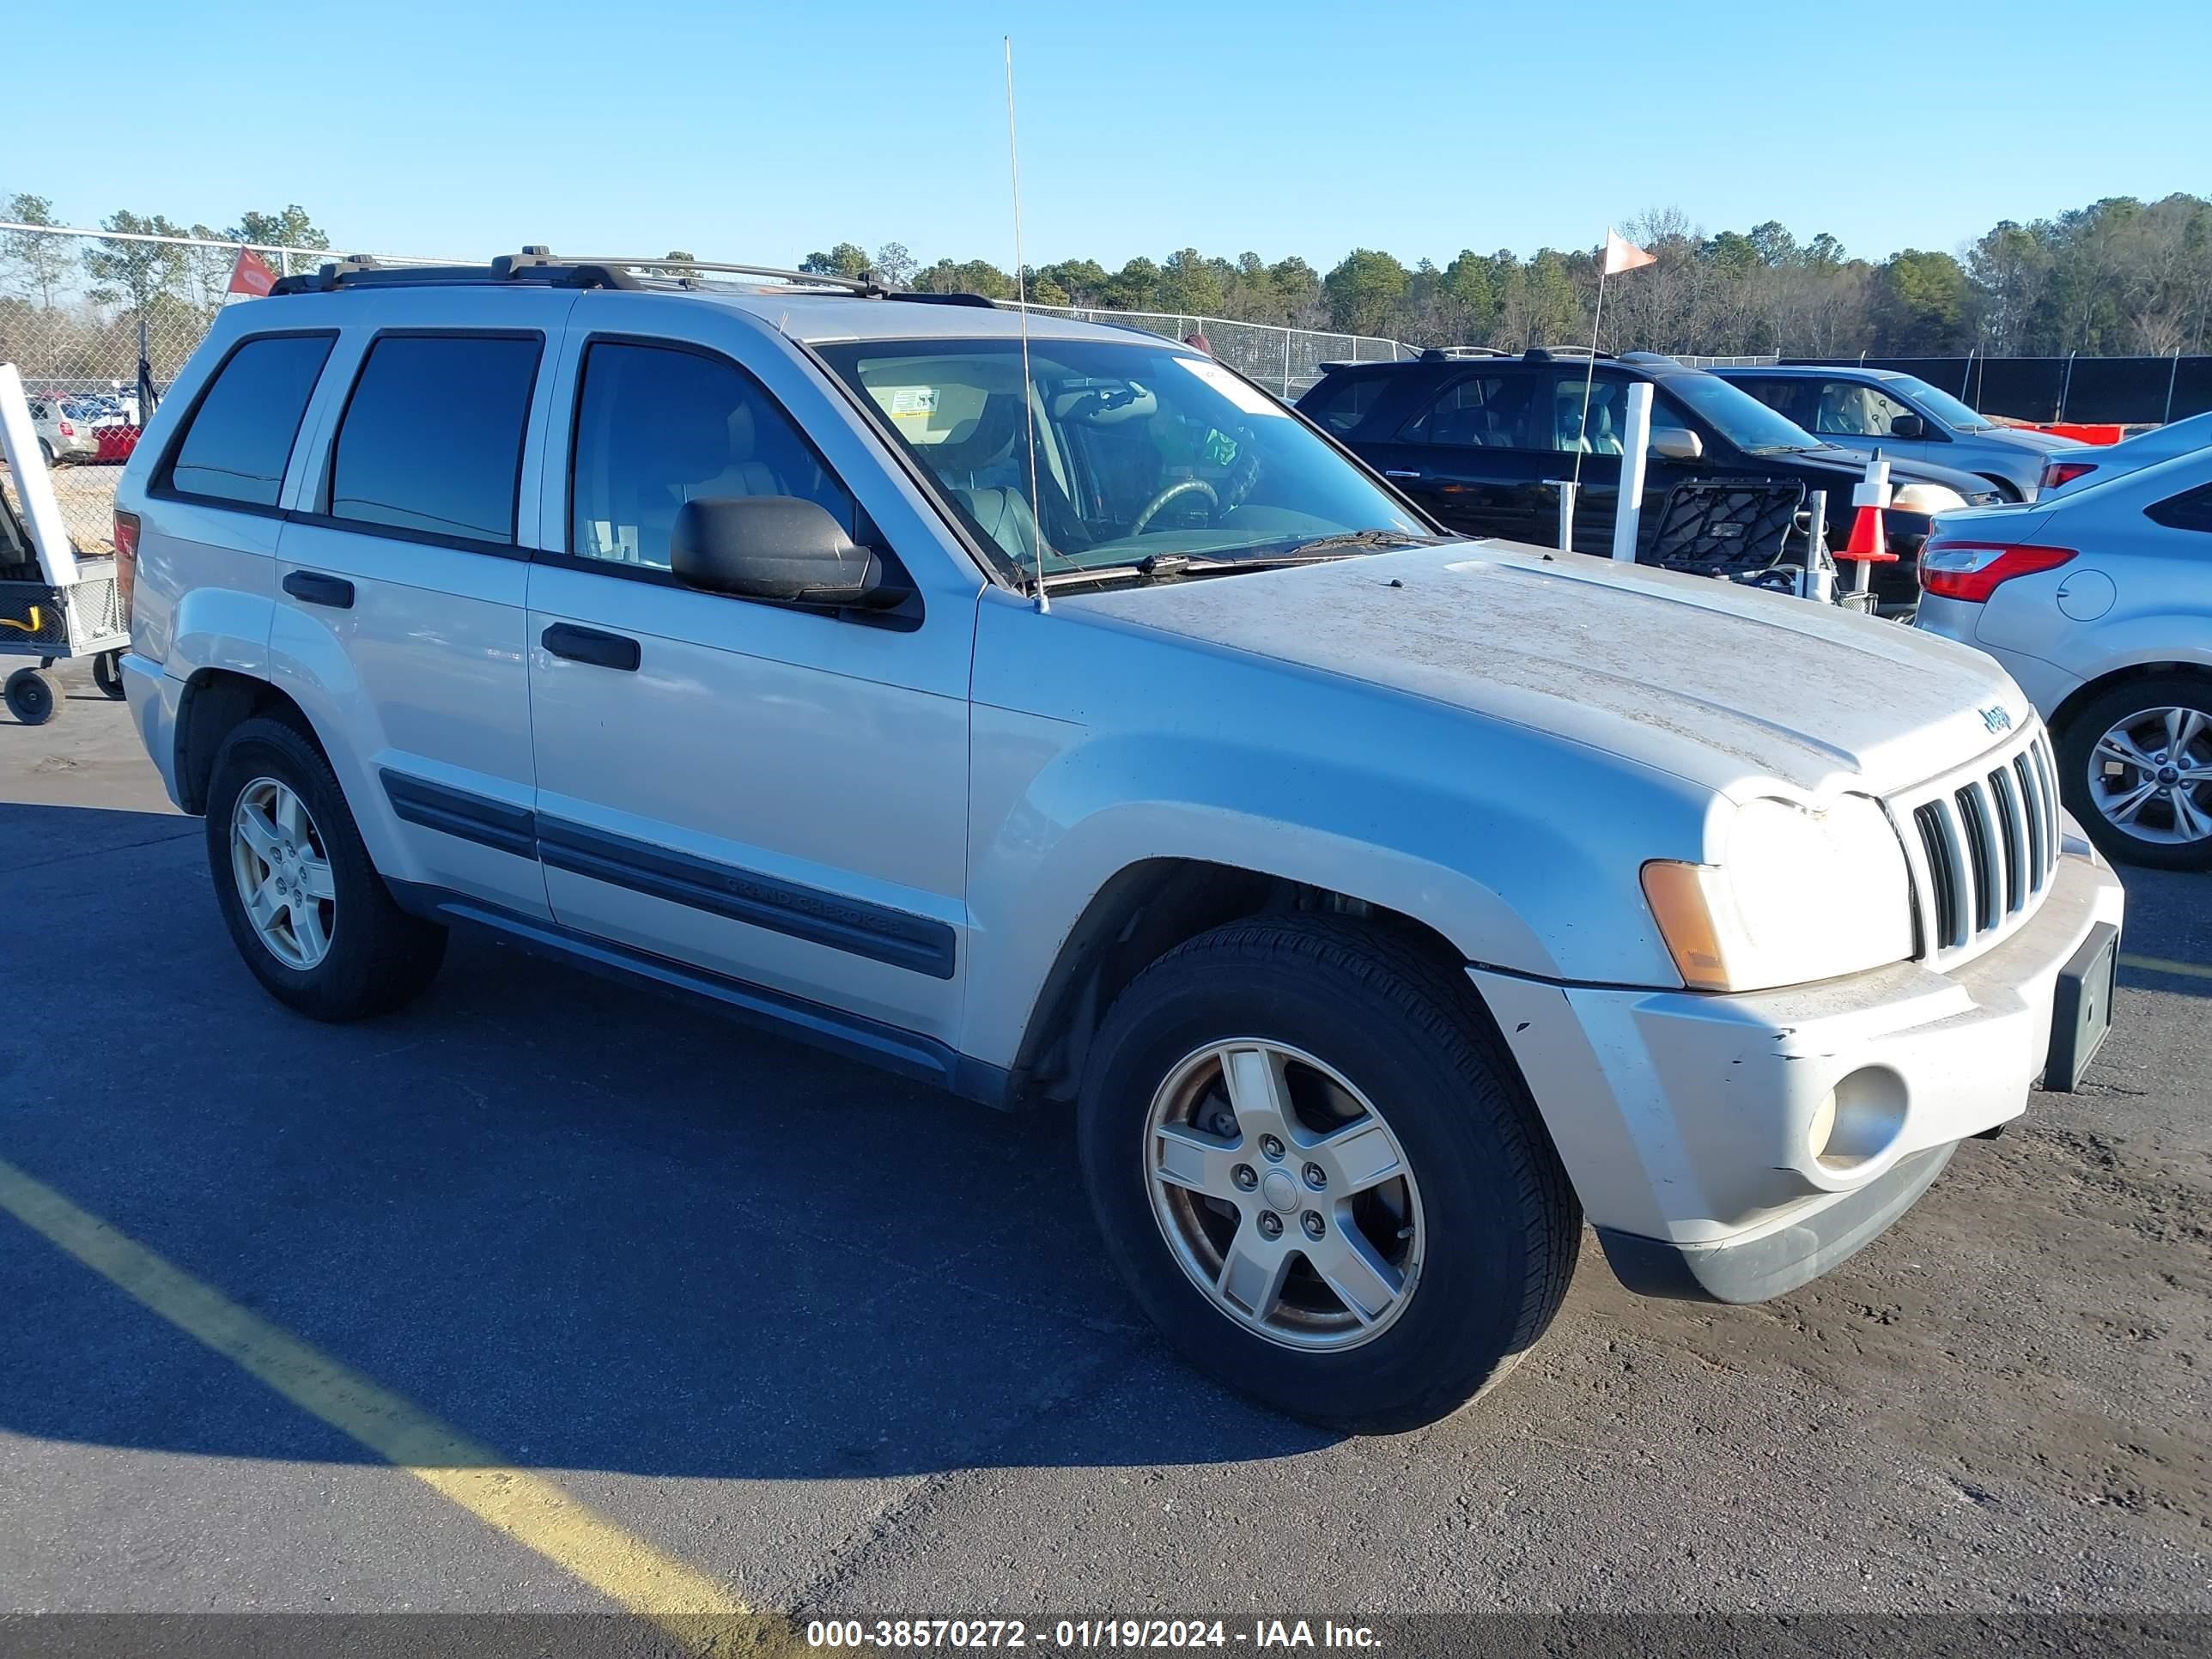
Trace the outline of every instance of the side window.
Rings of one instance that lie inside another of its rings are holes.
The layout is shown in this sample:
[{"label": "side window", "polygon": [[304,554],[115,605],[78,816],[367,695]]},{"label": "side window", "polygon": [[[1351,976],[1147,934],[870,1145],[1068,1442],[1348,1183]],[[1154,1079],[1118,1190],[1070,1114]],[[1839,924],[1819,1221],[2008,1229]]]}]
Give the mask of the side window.
[{"label": "side window", "polygon": [[1535,380],[1528,376],[1474,376],[1455,382],[1403,428],[1401,435],[1408,441],[1447,445],[1516,449],[1548,448],[1548,436],[1536,430],[1532,419]]},{"label": "side window", "polygon": [[335,518],[462,539],[512,545],[515,539],[517,495],[529,404],[541,350],[538,337],[383,336],[371,345],[343,417],[332,456],[328,512]]},{"label": "side window", "polygon": [[2212,484],[2205,484],[2162,500],[2145,509],[2146,516],[2170,528],[2212,534]]},{"label": "side window", "polygon": [[[1549,403],[1541,447],[1571,453],[1578,449],[1588,454],[1619,457],[1623,453],[1621,437],[1626,429],[1628,383],[1603,378],[1587,380],[1583,374],[1569,371],[1555,374],[1549,381]],[[1655,392],[1653,424],[1662,423]]]},{"label": "side window", "polygon": [[1731,382],[1790,420],[1812,430],[1818,405],[1817,382],[1793,377],[1774,376],[1754,376]]},{"label": "side window", "polygon": [[824,468],[789,418],[763,390],[726,359],[671,347],[600,340],[587,346],[577,406],[572,464],[569,551],[579,556],[666,569],[676,514],[687,500],[749,496],[791,496],[812,501],[828,509],[855,541],[867,539],[854,499]]},{"label": "side window", "polygon": [[179,493],[252,506],[276,507],[289,457],[311,394],[330,353],[335,335],[266,337],[243,343],[225,362],[192,414],[167,473],[166,486]]},{"label": "side window", "polygon": [[1906,405],[1870,385],[1847,381],[1822,382],[1811,429],[1819,434],[1850,436],[1888,436],[1893,419],[1912,412]]},{"label": "side window", "polygon": [[1385,389],[1388,380],[1382,374],[1342,374],[1319,390],[1316,398],[1303,410],[1316,422],[1338,436],[1349,434],[1360,426]]}]

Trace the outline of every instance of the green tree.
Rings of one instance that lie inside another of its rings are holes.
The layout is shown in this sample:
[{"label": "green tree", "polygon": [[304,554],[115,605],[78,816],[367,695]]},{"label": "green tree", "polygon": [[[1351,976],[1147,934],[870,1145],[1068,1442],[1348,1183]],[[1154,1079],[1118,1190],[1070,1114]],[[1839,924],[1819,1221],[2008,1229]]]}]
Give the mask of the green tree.
[{"label": "green tree", "polygon": [[295,203],[273,214],[250,210],[241,215],[237,223],[222,233],[222,239],[263,246],[327,251],[331,246],[326,234],[315,225],[304,208]]},{"label": "green tree", "polygon": [[1893,256],[1878,271],[1875,310],[1879,349],[1892,355],[1939,356],[1964,351],[1972,340],[1968,314],[1970,288],[1966,270],[1948,253],[1908,249]]},{"label": "green tree", "polygon": [[1390,325],[1407,293],[1411,276],[1404,265],[1388,252],[1355,247],[1322,281],[1333,326],[1343,331],[1360,334],[1379,334]]},{"label": "green tree", "polygon": [[171,243],[134,240],[138,237],[181,237],[187,233],[161,214],[143,216],[128,210],[119,210],[100,222],[102,228],[117,234],[117,240],[103,240],[85,251],[82,256],[86,270],[96,284],[91,296],[101,304],[125,303],[130,310],[143,314],[150,310],[158,298],[182,299],[189,272],[181,248]]},{"label": "green tree", "polygon": [[1156,293],[1160,309],[1190,315],[1218,315],[1224,307],[1225,295],[1218,273],[1194,248],[1186,248],[1173,253],[1161,267]]},{"label": "green tree", "polygon": [[851,242],[840,242],[827,252],[818,252],[809,253],[798,268],[805,273],[858,278],[872,267],[869,254],[864,247]]},{"label": "green tree", "polygon": [[[51,311],[69,273],[76,252],[73,238],[26,230],[0,234],[0,260],[13,274],[27,295],[36,299],[40,309]],[[8,198],[5,211],[8,219],[28,226],[56,225],[50,198],[19,192]]]},{"label": "green tree", "polygon": [[1130,260],[1109,280],[1102,302],[1114,308],[1127,310],[1157,310],[1161,270],[1150,259],[1140,256]]}]

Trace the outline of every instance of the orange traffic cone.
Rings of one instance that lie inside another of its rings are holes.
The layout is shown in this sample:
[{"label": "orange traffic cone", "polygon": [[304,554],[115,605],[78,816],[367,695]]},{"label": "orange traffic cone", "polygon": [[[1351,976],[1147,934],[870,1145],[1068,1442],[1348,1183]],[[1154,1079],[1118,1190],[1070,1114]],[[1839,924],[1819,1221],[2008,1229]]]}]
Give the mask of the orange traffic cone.
[{"label": "orange traffic cone", "polygon": [[1882,509],[1869,503],[1862,503],[1857,507],[1846,549],[1840,556],[1849,560],[1867,562],[1894,562],[1895,556],[1887,551]]}]

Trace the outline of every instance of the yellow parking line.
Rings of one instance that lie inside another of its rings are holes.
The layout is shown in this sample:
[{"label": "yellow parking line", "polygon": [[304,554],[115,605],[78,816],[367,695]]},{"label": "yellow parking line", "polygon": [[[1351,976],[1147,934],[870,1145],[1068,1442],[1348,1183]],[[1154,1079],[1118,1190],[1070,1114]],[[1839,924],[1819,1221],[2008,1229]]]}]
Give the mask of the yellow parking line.
[{"label": "yellow parking line", "polygon": [[2121,966],[2172,975],[2212,980],[2212,966],[2182,961],[2122,952],[2118,959]]},{"label": "yellow parking line", "polygon": [[718,1583],[627,1532],[544,1479],[520,1468],[399,1396],[240,1306],[3,1159],[0,1161],[0,1207],[175,1327],[222,1355],[288,1400],[632,1612],[655,1623],[691,1652],[766,1655],[798,1648],[787,1620],[750,1607]]}]

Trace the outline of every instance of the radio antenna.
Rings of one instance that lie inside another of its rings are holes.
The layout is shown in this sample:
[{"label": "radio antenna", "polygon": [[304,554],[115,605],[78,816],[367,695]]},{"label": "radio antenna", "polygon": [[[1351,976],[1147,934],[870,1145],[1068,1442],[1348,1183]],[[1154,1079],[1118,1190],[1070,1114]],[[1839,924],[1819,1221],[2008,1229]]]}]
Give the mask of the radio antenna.
[{"label": "radio antenna", "polygon": [[1025,265],[1022,234],[1013,67],[1010,34],[1004,38],[1018,307],[1022,374],[1021,393],[1024,409],[1035,558],[1034,597],[1036,611],[1045,614],[1051,609],[1043,579],[1044,539],[1038,483],[1034,392],[1031,379]]}]

